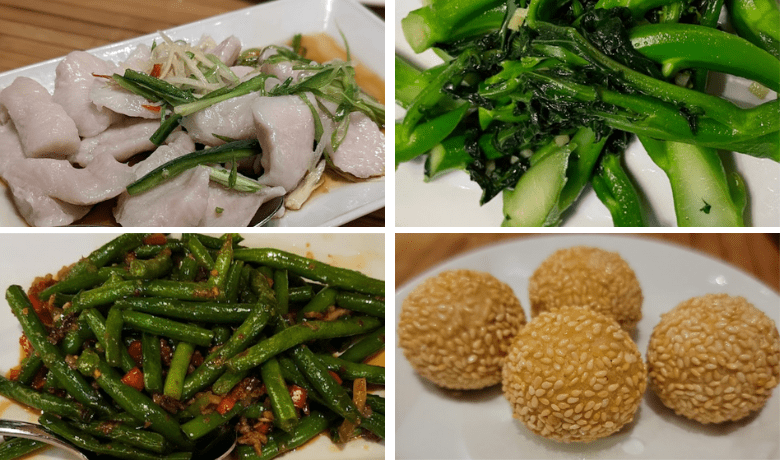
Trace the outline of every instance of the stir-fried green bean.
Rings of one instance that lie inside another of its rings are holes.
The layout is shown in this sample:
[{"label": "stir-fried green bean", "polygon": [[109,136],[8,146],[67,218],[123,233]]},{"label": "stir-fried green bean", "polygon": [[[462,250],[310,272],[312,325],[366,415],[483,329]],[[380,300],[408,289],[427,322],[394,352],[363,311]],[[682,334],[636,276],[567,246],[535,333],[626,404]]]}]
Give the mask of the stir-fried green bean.
[{"label": "stir-fried green bean", "polygon": [[[356,338],[355,343],[372,342],[372,350],[384,334],[384,283],[363,274],[277,250],[259,250],[270,257],[269,263],[255,261],[256,254],[238,244],[242,237],[230,233],[221,237],[187,233],[179,239],[160,235],[136,234],[115,239],[75,265],[68,277],[53,285],[46,303],[28,298],[20,286],[9,286],[5,296],[32,347],[11,379],[0,377],[0,394],[42,412],[39,421],[46,429],[94,455],[137,460],[184,459],[201,455],[217,439],[229,438],[246,423],[265,423],[271,430],[262,445],[263,458],[276,456],[345,421],[355,424],[355,434],[371,432],[371,439],[384,437],[384,399],[375,395],[366,396],[367,409],[361,414],[346,381],[362,378],[373,385],[384,385],[384,368],[351,362],[333,356],[346,337]],[[37,444],[0,444],[0,459],[39,448]],[[57,314],[55,324],[41,319],[42,308]],[[348,308],[329,315],[327,309],[333,305]],[[260,442],[260,438],[249,436],[238,443]],[[52,296],[66,296],[53,305]]]},{"label": "stir-fried green bean", "polygon": [[10,460],[19,458],[37,451],[49,445],[41,441],[23,438],[10,438],[0,444],[0,460]]},{"label": "stir-fried green bean", "polygon": [[28,339],[45,364],[69,393],[78,401],[90,408],[104,414],[113,412],[112,408],[107,404],[96,390],[90,386],[86,380],[74,370],[69,367],[62,352],[48,340],[48,335],[43,324],[37,315],[29,299],[20,286],[13,285],[6,291],[6,298],[12,311],[19,321]]},{"label": "stir-fried green bean", "polygon": [[63,417],[87,420],[91,418],[92,413],[81,405],[73,401],[62,398],[53,394],[37,392],[28,386],[18,382],[12,381],[4,377],[0,376],[0,394],[10,399],[15,400],[32,408],[56,414]]}]

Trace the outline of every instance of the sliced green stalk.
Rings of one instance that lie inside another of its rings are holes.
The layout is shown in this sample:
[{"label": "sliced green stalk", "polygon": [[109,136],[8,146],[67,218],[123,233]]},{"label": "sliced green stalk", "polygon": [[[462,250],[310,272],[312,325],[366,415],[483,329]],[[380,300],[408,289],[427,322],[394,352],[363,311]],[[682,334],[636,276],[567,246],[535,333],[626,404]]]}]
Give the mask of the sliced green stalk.
[{"label": "sliced green stalk", "polygon": [[548,226],[557,225],[560,214],[558,207],[559,196],[566,183],[566,171],[572,149],[571,145],[554,148],[552,152],[543,157],[524,173],[513,190],[503,190],[503,207],[504,219],[501,226]]},{"label": "sliced green stalk", "polygon": [[660,141],[640,136],[640,140],[651,158],[668,175],[673,194],[678,227],[695,227],[714,226],[723,227],[744,226],[743,216],[744,202],[740,206],[738,201],[733,200],[728,185],[728,178],[716,150],[680,143]]}]

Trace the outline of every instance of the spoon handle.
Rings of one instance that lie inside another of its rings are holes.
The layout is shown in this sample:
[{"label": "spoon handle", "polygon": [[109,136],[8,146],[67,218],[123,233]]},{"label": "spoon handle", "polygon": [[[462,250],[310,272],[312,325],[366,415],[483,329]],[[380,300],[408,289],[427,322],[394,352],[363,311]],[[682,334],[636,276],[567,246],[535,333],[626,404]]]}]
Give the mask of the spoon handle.
[{"label": "spoon handle", "polygon": [[84,460],[89,460],[84,454],[69,444],[47,431],[40,425],[32,423],[0,419],[0,435],[11,437],[25,438],[44,442],[66,450]]}]

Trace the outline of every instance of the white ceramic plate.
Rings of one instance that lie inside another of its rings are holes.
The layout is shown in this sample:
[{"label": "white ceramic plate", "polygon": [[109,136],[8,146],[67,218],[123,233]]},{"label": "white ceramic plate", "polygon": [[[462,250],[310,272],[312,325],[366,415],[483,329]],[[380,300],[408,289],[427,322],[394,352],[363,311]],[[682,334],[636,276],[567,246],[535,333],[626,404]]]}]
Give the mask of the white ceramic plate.
[{"label": "white ceramic plate", "polygon": [[[326,33],[341,43],[340,31],[346,37],[352,55],[379,76],[384,75],[384,23],[377,16],[354,0],[278,0],[177,27],[164,32],[174,39],[198,40],[203,34],[210,34],[217,42],[231,35],[237,36],[245,47],[283,43],[298,33],[309,34]],[[275,222],[275,226],[337,226],[383,207],[385,182],[382,178],[347,185],[314,197],[300,211],[288,211],[284,217]],[[0,74],[0,88],[7,87],[17,76],[26,76],[41,82],[51,93],[54,88],[55,69],[60,59],[55,59]],[[124,60],[139,43],[151,44],[160,35],[150,34],[144,36],[94,49],[88,51],[102,58],[117,61]],[[0,226],[27,226],[25,222],[17,212],[3,183],[0,189]]]},{"label": "white ceramic plate", "polygon": [[[429,183],[423,182],[424,164],[420,159],[400,165],[396,172],[396,225],[428,227],[499,227],[502,219],[502,202],[500,194],[484,206],[480,206],[481,189],[462,172],[454,172]],[[747,155],[733,154],[735,166],[744,178],[750,199],[746,225],[774,227],[780,225],[780,164],[771,160],[754,158]],[[652,226],[676,226],[676,221],[670,185],[665,173],[650,159],[639,142],[635,140],[626,151],[625,165],[655,213],[651,218]],[[611,215],[588,185],[575,208],[564,215],[563,226],[612,226]],[[396,0],[395,41],[396,51],[424,68],[429,67],[441,62],[430,50],[416,56],[404,39],[400,21],[412,10],[422,6],[421,0]],[[749,84],[746,80],[728,76],[721,89],[724,97],[742,104],[756,105],[759,101],[746,90]],[[397,114],[403,109],[396,107]],[[720,86],[720,82],[710,86]]]},{"label": "white ceramic plate", "polygon": [[[0,267],[0,276],[2,293],[12,284],[18,284],[26,290],[31,284],[35,277],[58,271],[62,266],[71,264],[113,238],[117,234],[50,234],[6,234],[0,238],[0,253],[3,257]],[[358,270],[378,279],[384,279],[384,234],[272,234],[243,232],[245,247],[273,247],[320,260],[337,266]],[[361,440],[348,443],[343,448],[335,446],[327,437],[322,436],[299,450],[280,457],[286,459],[384,459],[384,444]],[[0,348],[6,351],[0,355],[0,373],[7,376],[7,371],[18,363],[21,328],[4,300],[0,309]],[[0,396],[0,417],[7,419],[36,422],[37,416]],[[66,459],[72,458],[54,449],[48,449],[34,458],[43,460]]]},{"label": "white ceramic plate", "polygon": [[[484,390],[457,394],[440,389],[417,377],[399,349],[396,353],[396,457],[405,459],[518,458],[609,458],[632,459],[636,458],[695,459],[777,458],[780,453],[780,389],[776,388],[772,397],[760,412],[741,421],[717,426],[704,426],[675,415],[648,390],[633,422],[614,435],[588,444],[564,444],[547,440],[530,432],[522,423],[512,418],[510,406],[501,393],[500,385]],[[637,237],[599,236],[582,235],[534,237],[482,248],[447,262],[418,277],[396,292],[397,315],[404,298],[424,279],[447,269],[466,268],[490,273],[513,288],[529,318],[528,279],[545,258],[557,249],[584,244],[619,252],[636,273],[644,294],[643,313],[635,338],[640,351],[645,356],[651,332],[663,313],[689,298],[710,293],[725,293],[743,296],[780,325],[780,296],[765,285],[733,267],[688,249]]]}]

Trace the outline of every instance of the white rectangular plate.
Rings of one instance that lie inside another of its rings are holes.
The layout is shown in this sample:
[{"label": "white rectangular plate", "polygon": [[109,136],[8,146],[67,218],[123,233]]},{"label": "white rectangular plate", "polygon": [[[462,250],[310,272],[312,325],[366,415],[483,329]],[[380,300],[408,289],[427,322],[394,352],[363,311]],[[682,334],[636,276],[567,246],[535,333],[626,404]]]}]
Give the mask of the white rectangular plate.
[{"label": "white rectangular plate", "polygon": [[[205,33],[219,41],[233,34],[240,39],[244,47],[256,47],[283,43],[299,33],[306,34],[326,33],[342,44],[341,33],[346,38],[351,54],[377,75],[384,76],[384,22],[363,6],[353,0],[279,0],[217,16],[163,31],[174,39],[198,40]],[[313,197],[300,211],[288,211],[285,216],[275,222],[274,226],[337,226],[383,207],[385,200],[385,177],[379,179],[349,184]],[[0,74],[0,89],[9,85],[16,77],[27,76],[38,81],[52,93],[54,86],[55,69],[60,59],[58,58]],[[101,58],[117,61],[123,60],[140,44],[151,44],[160,35],[151,34],[87,51]],[[4,183],[0,200],[0,226],[27,226],[25,222],[17,212]]]},{"label": "white rectangular plate", "polygon": [[[12,234],[6,233],[0,240],[0,252],[3,256],[3,261],[0,265],[1,288],[3,293],[11,284],[18,284],[27,290],[36,276],[57,272],[61,267],[75,262],[118,235],[105,233],[97,234],[63,234],[43,233]],[[358,270],[377,279],[385,279],[384,234],[321,234],[241,233],[245,238],[243,245],[247,247],[272,247],[319,260],[336,266]],[[384,459],[384,444],[360,439],[337,447],[326,436],[321,436],[298,450],[284,455],[284,460],[307,459]],[[7,352],[0,354],[0,371],[5,376],[10,368],[18,364],[20,348],[18,342],[22,330],[4,299],[0,308],[0,347]],[[36,422],[37,416],[0,396],[0,418]],[[63,451],[48,449],[34,458],[44,460],[67,459],[72,458]]]}]

